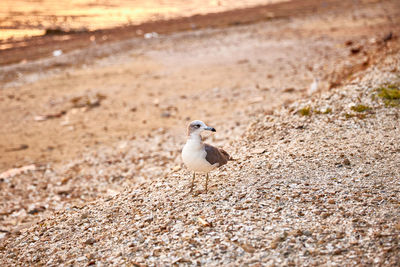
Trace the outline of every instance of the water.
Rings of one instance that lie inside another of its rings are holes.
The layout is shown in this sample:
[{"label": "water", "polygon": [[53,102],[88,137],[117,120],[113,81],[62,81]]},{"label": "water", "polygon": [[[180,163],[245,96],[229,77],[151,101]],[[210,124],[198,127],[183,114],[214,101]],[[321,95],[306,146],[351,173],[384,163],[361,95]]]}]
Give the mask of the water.
[{"label": "water", "polygon": [[0,40],[5,40],[10,38],[15,39],[44,34],[46,28],[60,27],[67,30],[72,29],[76,30],[83,29],[94,30],[139,23],[147,21],[180,17],[225,11],[227,10],[277,2],[281,2],[286,0],[243,0],[241,1],[233,0],[135,0],[0,0]]}]

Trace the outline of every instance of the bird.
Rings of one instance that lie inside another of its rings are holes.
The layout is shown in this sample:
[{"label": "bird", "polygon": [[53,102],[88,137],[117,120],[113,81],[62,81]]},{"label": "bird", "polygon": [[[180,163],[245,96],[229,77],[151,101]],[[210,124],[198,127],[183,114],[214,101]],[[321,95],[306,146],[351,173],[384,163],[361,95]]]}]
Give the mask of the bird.
[{"label": "bird", "polygon": [[196,174],[196,172],[201,173],[206,173],[205,193],[207,193],[208,182],[209,178],[209,172],[213,170],[226,164],[228,161],[233,160],[228,153],[224,150],[205,143],[203,143],[201,135],[202,131],[207,131],[216,132],[215,128],[207,126],[203,121],[198,120],[194,120],[188,125],[187,130],[187,140],[182,150],[182,158],[183,162],[189,170],[193,171],[192,184],[191,182],[190,194],[193,190]]}]

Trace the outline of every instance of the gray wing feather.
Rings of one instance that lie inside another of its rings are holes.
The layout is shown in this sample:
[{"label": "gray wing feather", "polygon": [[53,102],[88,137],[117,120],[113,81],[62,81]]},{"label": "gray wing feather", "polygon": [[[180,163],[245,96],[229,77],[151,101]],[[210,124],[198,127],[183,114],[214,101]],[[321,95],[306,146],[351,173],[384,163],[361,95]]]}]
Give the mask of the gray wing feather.
[{"label": "gray wing feather", "polygon": [[210,145],[206,144],[204,144],[206,153],[206,160],[212,165],[216,164],[214,163],[219,163],[218,166],[222,166],[222,165],[226,164],[229,159],[229,157],[228,153],[221,149],[219,149]]}]

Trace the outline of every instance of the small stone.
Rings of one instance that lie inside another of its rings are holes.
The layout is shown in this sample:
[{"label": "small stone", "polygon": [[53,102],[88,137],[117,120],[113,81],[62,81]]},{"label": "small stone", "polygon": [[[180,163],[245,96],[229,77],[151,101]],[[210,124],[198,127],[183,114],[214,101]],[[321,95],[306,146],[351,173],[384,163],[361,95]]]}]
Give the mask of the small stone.
[{"label": "small stone", "polygon": [[46,208],[43,206],[39,206],[41,207],[34,208],[28,211],[28,214],[34,215],[39,213],[45,211]]},{"label": "small stone", "polygon": [[325,219],[330,216],[331,216],[331,213],[327,212],[323,212],[321,215],[322,218]]},{"label": "small stone", "polygon": [[87,259],[86,256],[82,256],[78,258],[75,260],[79,262],[82,261],[83,261]]},{"label": "small stone", "polygon": [[84,243],[86,245],[92,245],[97,241],[93,238],[91,238],[87,239]]},{"label": "small stone", "polygon": [[339,255],[343,253],[343,250],[339,249],[335,249],[337,250],[333,251],[333,255]]},{"label": "small stone", "polygon": [[256,251],[254,247],[249,244],[241,244],[242,249],[246,252],[250,253],[254,253]]},{"label": "small stone", "polygon": [[308,230],[303,231],[303,234],[306,236],[311,236],[312,234],[312,232]]},{"label": "small stone", "polygon": [[262,154],[267,151],[266,150],[265,148],[257,148],[255,149],[254,149],[250,152],[253,154]]},{"label": "small stone", "polygon": [[181,165],[180,167],[179,165],[172,168],[173,173],[174,172],[176,172],[179,171],[181,169]]},{"label": "small stone", "polygon": [[62,195],[68,195],[74,190],[72,186],[68,185],[63,185],[65,186],[61,186],[56,189],[57,194]]},{"label": "small stone", "polygon": [[352,47],[350,50],[351,53],[353,54],[357,54],[362,50],[362,46],[355,46],[357,47]]},{"label": "small stone", "polygon": [[277,245],[280,243],[275,240],[271,242],[270,247],[271,249],[275,249],[279,246]]},{"label": "small stone", "polygon": [[293,236],[298,237],[298,236],[302,236],[303,234],[302,230],[298,229],[297,230],[293,230],[290,234]]},{"label": "small stone", "polygon": [[202,226],[206,227],[210,227],[211,225],[212,224],[201,217],[198,217],[198,221]]},{"label": "small stone", "polygon": [[171,117],[171,113],[167,112],[163,112],[161,115],[162,118],[167,118]]},{"label": "small stone", "polygon": [[154,217],[152,216],[148,216],[144,221],[149,223],[153,221]]}]

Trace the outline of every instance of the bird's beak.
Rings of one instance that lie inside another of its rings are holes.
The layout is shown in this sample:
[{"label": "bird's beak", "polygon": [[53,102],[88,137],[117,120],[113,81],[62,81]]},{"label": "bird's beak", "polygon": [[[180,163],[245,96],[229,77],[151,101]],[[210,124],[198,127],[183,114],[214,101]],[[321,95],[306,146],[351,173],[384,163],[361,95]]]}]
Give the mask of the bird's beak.
[{"label": "bird's beak", "polygon": [[216,132],[215,128],[209,127],[208,126],[204,128],[204,130],[208,130],[214,132]]}]

